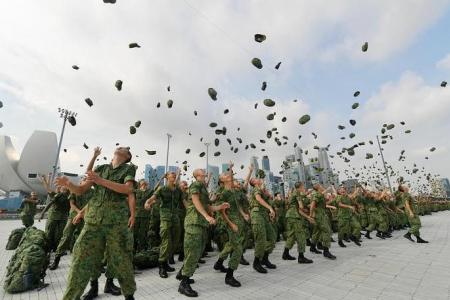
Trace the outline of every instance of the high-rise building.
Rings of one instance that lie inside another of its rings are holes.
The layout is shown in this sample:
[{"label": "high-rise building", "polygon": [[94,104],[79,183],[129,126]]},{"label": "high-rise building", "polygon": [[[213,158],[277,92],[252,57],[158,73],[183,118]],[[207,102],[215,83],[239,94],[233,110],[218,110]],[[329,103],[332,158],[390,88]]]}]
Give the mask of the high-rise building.
[{"label": "high-rise building", "polygon": [[228,172],[229,170],[229,164],[227,163],[223,163],[222,166],[222,173]]},{"label": "high-rise building", "polygon": [[327,152],[326,148],[319,148],[318,153],[319,171],[321,179],[322,184],[326,187],[327,187],[334,183],[333,180],[333,176],[331,168],[329,161]]},{"label": "high-rise building", "polygon": [[257,172],[259,169],[258,158],[256,156],[252,156],[250,159],[250,164],[253,165],[254,169],[253,170],[252,176],[255,177],[256,177]]},{"label": "high-rise building", "polygon": [[219,167],[217,166],[208,165],[208,174],[211,173],[211,177],[208,188],[211,191],[213,191],[217,190],[218,186],[219,175],[220,171]]},{"label": "high-rise building", "polygon": [[446,178],[439,178],[441,179],[436,179],[432,181],[431,185],[432,191],[432,196],[440,198],[445,198],[450,197],[450,183],[448,179]]},{"label": "high-rise building", "polygon": [[270,164],[269,159],[267,155],[264,155],[262,158],[261,164],[262,162],[262,168],[263,170],[267,170],[270,171]]},{"label": "high-rise building", "polygon": [[450,198],[450,182],[448,178],[441,178],[440,180],[444,190],[445,190],[447,198]]}]

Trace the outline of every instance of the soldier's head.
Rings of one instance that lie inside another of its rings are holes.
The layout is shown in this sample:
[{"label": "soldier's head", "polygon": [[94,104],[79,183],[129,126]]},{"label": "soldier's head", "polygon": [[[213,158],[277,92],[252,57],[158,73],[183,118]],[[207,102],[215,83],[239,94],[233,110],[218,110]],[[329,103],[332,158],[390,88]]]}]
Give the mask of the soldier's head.
[{"label": "soldier's head", "polygon": [[183,181],[180,182],[179,187],[182,191],[186,191],[188,187],[188,183],[187,182],[183,180]]},{"label": "soldier's head", "polygon": [[120,163],[127,163],[131,161],[132,157],[132,155],[130,151],[130,147],[119,147],[115,149],[113,161],[115,159]]},{"label": "soldier's head", "polygon": [[141,179],[138,184],[139,184],[139,189],[144,190],[146,190],[148,187],[148,185],[145,179]]},{"label": "soldier's head", "polygon": [[236,189],[240,189],[241,187],[241,183],[237,180],[235,180],[234,183],[234,188]]},{"label": "soldier's head", "polygon": [[193,176],[196,180],[200,182],[205,183],[205,178],[206,174],[204,170],[202,169],[195,169],[193,172]]},{"label": "soldier's head", "polygon": [[398,191],[406,193],[409,191],[408,187],[404,184],[400,184],[398,187]]},{"label": "soldier's head", "polygon": [[262,180],[257,178],[252,178],[249,182],[252,187],[260,187],[262,184]]},{"label": "soldier's head", "polygon": [[314,184],[313,187],[314,190],[319,192],[323,192],[324,190],[324,189],[321,185],[317,183],[318,184]]},{"label": "soldier's head", "polygon": [[297,191],[302,191],[304,190],[304,186],[303,182],[296,182],[294,186]]},{"label": "soldier's head", "polygon": [[174,172],[168,172],[166,175],[167,182],[170,184],[174,184],[176,179],[176,173]]},{"label": "soldier's head", "polygon": [[341,195],[345,195],[346,193],[346,188],[344,186],[340,186],[337,191],[338,194]]},{"label": "soldier's head", "polygon": [[281,201],[282,199],[282,197],[280,193],[278,192],[277,191],[274,195],[275,200]]},{"label": "soldier's head", "polygon": [[38,199],[37,198],[37,193],[34,191],[32,191],[30,195],[30,198],[34,200]]}]

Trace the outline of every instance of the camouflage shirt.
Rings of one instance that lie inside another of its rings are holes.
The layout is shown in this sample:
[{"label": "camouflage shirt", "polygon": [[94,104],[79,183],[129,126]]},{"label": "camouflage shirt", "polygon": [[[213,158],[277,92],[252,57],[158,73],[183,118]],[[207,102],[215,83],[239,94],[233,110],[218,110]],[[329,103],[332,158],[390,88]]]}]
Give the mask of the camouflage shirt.
[{"label": "camouflage shirt", "polygon": [[234,190],[231,190],[224,188],[219,196],[220,198],[220,203],[224,203],[225,202],[230,204],[230,208],[227,211],[229,218],[232,220],[240,219],[241,218],[240,211],[239,196],[240,198],[239,192]]},{"label": "camouflage shirt", "polygon": [[67,220],[70,208],[70,203],[68,199],[69,195],[71,195],[67,192],[68,193],[57,193],[51,192],[53,193],[49,193],[49,198],[50,196],[51,201],[55,201],[48,211],[48,219],[53,220]]},{"label": "camouflage shirt", "polygon": [[160,203],[159,207],[160,219],[163,220],[172,220],[173,217],[178,216],[178,211],[181,204],[182,206],[183,195],[181,190],[177,186],[172,189],[167,186],[163,186],[158,189],[155,193],[156,198],[158,199]]},{"label": "camouflage shirt", "polygon": [[305,194],[296,191],[292,193],[289,199],[289,207],[286,214],[286,218],[291,218],[300,219],[301,217],[299,213],[299,200],[300,202],[302,198],[305,198]]},{"label": "camouflage shirt", "polygon": [[[85,194],[81,195],[70,194],[69,198],[69,202],[72,201],[74,201],[75,206],[79,209],[81,210],[89,201],[93,194],[93,189],[89,189]],[[77,212],[76,211],[71,209],[69,214],[69,218],[72,219],[77,215]]]},{"label": "camouflage shirt", "polygon": [[[118,193],[99,185],[95,185],[94,188],[93,194],[89,202],[87,212],[85,216],[85,222],[89,224],[102,225],[127,224],[129,215],[128,199],[127,195]],[[132,164],[123,164],[114,168],[113,168],[112,164],[105,164],[96,167],[95,171],[100,177],[117,183],[124,184],[130,181],[134,181],[136,169]]]},{"label": "camouflage shirt", "polygon": [[36,213],[36,207],[37,205],[33,203],[27,202],[23,202],[23,208],[21,212],[21,215],[30,215],[34,216]]},{"label": "camouflage shirt", "polygon": [[149,210],[145,210],[144,206],[147,199],[149,199],[153,194],[153,190],[149,189],[145,190],[136,189],[135,191],[136,203],[136,218],[150,218],[150,212]]},{"label": "camouflage shirt", "polygon": [[336,204],[338,211],[338,217],[343,218],[347,218],[352,216],[352,211],[350,210],[352,209],[339,207],[339,203],[343,203],[342,204],[351,206],[352,204],[352,203],[349,197],[344,195],[337,195],[337,196],[335,199]]},{"label": "camouflage shirt", "polygon": [[207,211],[209,203],[209,195],[207,190],[205,184],[201,182],[196,181],[191,184],[189,188],[188,201],[188,205],[186,213],[185,222],[185,226],[190,225],[195,225],[203,227],[208,227],[209,224],[205,218],[198,212],[193,203],[192,199],[192,195],[197,194],[199,195],[200,201],[204,209]]}]

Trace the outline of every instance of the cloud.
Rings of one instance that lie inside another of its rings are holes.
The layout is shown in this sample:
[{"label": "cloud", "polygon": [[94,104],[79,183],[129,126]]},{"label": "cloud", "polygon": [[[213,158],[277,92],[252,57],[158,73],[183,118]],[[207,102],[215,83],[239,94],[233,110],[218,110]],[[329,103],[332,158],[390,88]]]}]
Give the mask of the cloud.
[{"label": "cloud", "polygon": [[445,69],[450,70],[450,53],[449,52],[444,58],[440,60],[436,63],[436,67],[443,69]]}]

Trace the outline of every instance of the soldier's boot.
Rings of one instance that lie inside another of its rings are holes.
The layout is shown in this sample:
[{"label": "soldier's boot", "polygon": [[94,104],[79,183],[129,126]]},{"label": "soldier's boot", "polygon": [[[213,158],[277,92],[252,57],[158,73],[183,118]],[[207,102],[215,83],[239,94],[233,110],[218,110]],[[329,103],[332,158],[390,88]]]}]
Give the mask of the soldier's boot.
[{"label": "soldier's boot", "polygon": [[261,264],[269,269],[276,269],[276,265],[272,264],[269,260],[268,256],[270,255],[266,252],[264,256],[262,262],[261,260]]},{"label": "soldier's boot", "polygon": [[216,261],[216,262],[213,267],[215,269],[213,270],[219,271],[223,273],[227,273],[228,269],[223,265],[224,260],[220,258]]},{"label": "soldier's boot", "polygon": [[324,248],[322,244],[320,243],[322,242],[318,242],[317,245],[317,249],[322,250],[324,250]]},{"label": "soldier's boot", "polygon": [[53,262],[49,267],[50,270],[56,270],[58,268],[60,260],[60,256],[55,256],[55,258]]},{"label": "soldier's boot", "polygon": [[289,250],[288,248],[284,248],[284,251],[282,255],[282,259],[285,260],[294,260],[297,259],[289,254]]},{"label": "soldier's boot", "polygon": [[358,246],[361,246],[361,244],[359,240],[355,237],[352,235],[350,239]]},{"label": "soldier's boot", "polygon": [[322,252],[318,250],[317,249],[315,244],[313,243],[311,243],[310,250],[310,252],[317,254],[322,254]]},{"label": "soldier's boot", "polygon": [[350,240],[347,236],[346,238],[345,236],[344,241],[349,242],[350,242]]},{"label": "soldier's boot", "polygon": [[166,262],[165,261],[164,266],[165,270],[168,272],[174,272],[175,270],[176,269],[172,267]]},{"label": "soldier's boot", "polygon": [[332,236],[331,238],[331,242],[336,242]]},{"label": "soldier's boot", "polygon": [[324,248],[323,256],[332,260],[335,260],[336,258],[337,257],[333,255],[329,252],[329,248],[325,247]]},{"label": "soldier's boot", "polygon": [[385,238],[381,232],[379,231],[377,231],[376,236],[382,239],[386,239]]},{"label": "soldier's boot", "polygon": [[370,235],[370,231],[366,231],[365,237],[368,239],[372,239],[372,237]]},{"label": "soldier's boot", "polygon": [[104,293],[106,293],[111,294],[115,296],[121,295],[121,289],[118,287],[114,285],[113,278],[107,278],[104,289]]},{"label": "soldier's boot", "polygon": [[184,260],[184,251],[181,251],[181,252],[178,257],[178,260],[179,262],[183,262]]},{"label": "soldier's boot", "polygon": [[189,278],[186,276],[182,276],[182,277],[178,290],[179,293],[184,295],[188,297],[198,297],[198,293],[192,289],[191,285],[190,287]]},{"label": "soldier's boot", "polygon": [[165,263],[160,263],[159,266],[159,276],[162,278],[168,278],[168,276],[167,271],[165,267]]},{"label": "soldier's boot", "polygon": [[311,245],[311,243],[310,239],[306,239],[306,246],[310,247]]},{"label": "soldier's boot", "polygon": [[174,263],[175,265],[174,255],[171,255],[169,259],[168,263],[173,265]]},{"label": "soldier's boot", "polygon": [[97,298],[98,294],[98,280],[96,279],[91,281],[90,282],[90,288],[87,293],[85,293],[82,297],[83,300],[91,300]]},{"label": "soldier's boot", "polygon": [[339,246],[343,248],[348,247],[343,243],[342,239],[339,239],[338,244]]},{"label": "soldier's boot", "polygon": [[267,270],[262,266],[259,258],[255,257],[253,263],[253,267],[257,272],[265,274],[266,272],[267,274]]},{"label": "soldier's boot", "polygon": [[307,259],[309,258],[304,257],[304,254],[303,253],[299,253],[298,258],[298,263],[301,264],[308,264],[313,263],[313,260]]},{"label": "soldier's boot", "polygon": [[249,265],[250,263],[245,259],[243,255],[242,255],[240,260],[240,264],[243,265]]},{"label": "soldier's boot", "polygon": [[420,236],[416,235],[415,236],[417,240],[417,243],[430,243],[427,241],[422,239]]},{"label": "soldier's boot", "polygon": [[125,300],[135,300],[134,295],[127,295],[129,296],[125,296]]},{"label": "soldier's boot", "polygon": [[241,285],[241,283],[235,279],[233,275],[234,271],[230,268],[228,268],[226,273],[225,282],[226,284],[231,286],[234,287],[240,287]]},{"label": "soldier's boot", "polygon": [[206,264],[206,261],[200,258],[198,261],[198,263],[204,264],[205,262]]},{"label": "soldier's boot", "polygon": [[[176,279],[180,281],[181,281],[183,276],[182,273],[182,269],[181,267],[178,273],[177,272]],[[195,280],[190,278],[188,278],[189,285],[190,284],[196,283],[195,282]]]},{"label": "soldier's boot", "polygon": [[383,232],[382,235],[386,238],[390,238],[393,236],[388,232]]}]

